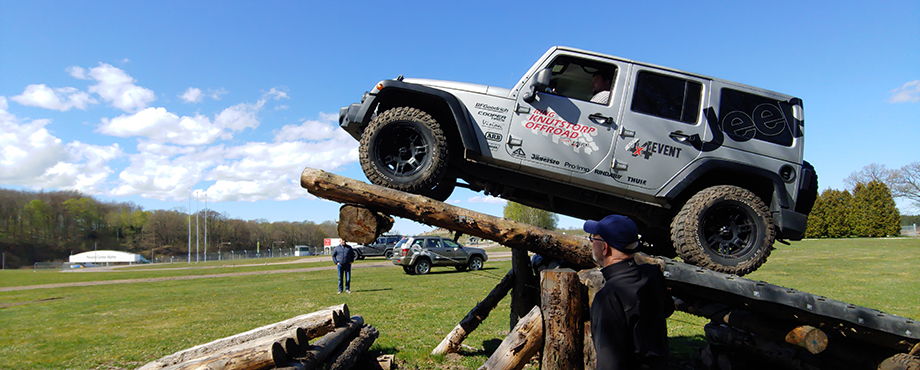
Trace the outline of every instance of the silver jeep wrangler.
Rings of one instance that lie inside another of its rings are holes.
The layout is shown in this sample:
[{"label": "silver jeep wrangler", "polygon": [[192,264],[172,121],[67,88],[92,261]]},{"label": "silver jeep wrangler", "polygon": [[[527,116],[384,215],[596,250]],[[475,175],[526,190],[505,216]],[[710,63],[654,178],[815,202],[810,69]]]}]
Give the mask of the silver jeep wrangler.
[{"label": "silver jeep wrangler", "polygon": [[817,195],[817,177],[813,167],[803,160],[804,118],[802,99],[725,80],[573,48],[554,47],[547,51],[511,89],[439,80],[399,78],[381,81],[358,102],[340,110],[339,125],[360,142],[360,161],[364,172],[372,183],[445,201],[456,185],[580,219],[598,219],[613,213],[628,215],[638,223],[647,253],[682,257],[685,261],[722,272],[744,275],[758,269],[768,258],[775,239],[801,240],[808,216]]}]

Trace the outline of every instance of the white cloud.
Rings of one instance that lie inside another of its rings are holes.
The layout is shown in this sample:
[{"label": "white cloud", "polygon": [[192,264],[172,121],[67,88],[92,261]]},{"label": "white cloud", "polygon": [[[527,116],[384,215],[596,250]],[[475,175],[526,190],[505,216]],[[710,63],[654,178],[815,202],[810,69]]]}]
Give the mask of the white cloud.
[{"label": "white cloud", "polygon": [[164,108],[147,108],[132,115],[124,115],[110,119],[104,118],[97,131],[103,134],[125,138],[138,136],[162,143],[173,143],[183,145],[200,145],[209,144],[220,138],[228,139],[232,137],[229,133],[223,132],[220,127],[212,123],[208,117],[201,115],[196,115],[192,117],[184,116],[180,117],[173,113],[169,112]]},{"label": "white cloud", "polygon": [[[241,201],[286,200],[312,197],[299,186],[300,173],[307,166],[333,171],[358,160],[358,143],[342,130],[333,131],[337,125],[336,116],[322,114],[319,120],[309,120],[302,123],[317,131],[331,133],[311,136],[301,135],[277,136],[274,142],[251,142],[236,146],[213,145],[196,150],[186,146],[172,145],[152,140],[141,140],[137,148],[139,153],[130,156],[130,165],[119,174],[119,186],[112,191],[113,195],[136,195],[163,200],[176,200],[186,197],[188,188],[199,181],[214,181],[206,191],[212,201]],[[285,126],[292,132],[303,132],[303,126]]]},{"label": "white cloud", "polygon": [[[134,84],[135,80],[132,77],[122,70],[106,63],[102,63],[98,66],[89,70],[89,76],[98,83],[87,88],[89,92],[97,94],[105,101],[110,103],[114,107],[130,113],[138,111],[145,108],[156,99],[155,95],[153,91]],[[72,67],[70,70],[72,76],[81,74],[76,72],[78,67]]]},{"label": "white cloud", "polygon": [[179,96],[181,99],[187,103],[198,103],[202,101],[204,96],[201,89],[189,87],[183,94]]},{"label": "white cloud", "polygon": [[468,198],[466,202],[475,203],[500,204],[504,204],[507,203],[507,200],[500,198],[489,196],[473,196],[475,197]]},{"label": "white cloud", "polygon": [[29,84],[21,95],[11,97],[12,100],[22,105],[39,107],[49,109],[60,111],[67,111],[73,108],[85,110],[88,104],[94,104],[98,102],[88,94],[73,87],[51,88],[43,84]]},{"label": "white cloud", "polygon": [[891,90],[892,96],[887,100],[892,103],[905,103],[909,102],[913,103],[920,102],[920,80],[915,80],[905,83],[902,87]]},{"label": "white cloud", "polygon": [[27,123],[21,121],[14,115],[7,112],[8,106],[6,98],[0,96],[0,183],[19,185],[34,188],[52,188],[77,190],[90,194],[104,194],[104,184],[112,170],[107,166],[107,162],[121,155],[121,150],[117,144],[106,146],[90,145],[75,141],[64,145],[62,140],[52,135],[46,126],[50,124],[51,120],[33,120]]},{"label": "white cloud", "polygon": [[228,91],[222,88],[214,90],[210,88],[208,91],[208,95],[214,100],[221,100],[222,96],[228,93]]},{"label": "white cloud", "polygon": [[85,69],[81,67],[77,66],[71,66],[66,69],[66,73],[67,72],[73,77],[78,79],[85,80],[89,79],[90,78],[86,76]]}]

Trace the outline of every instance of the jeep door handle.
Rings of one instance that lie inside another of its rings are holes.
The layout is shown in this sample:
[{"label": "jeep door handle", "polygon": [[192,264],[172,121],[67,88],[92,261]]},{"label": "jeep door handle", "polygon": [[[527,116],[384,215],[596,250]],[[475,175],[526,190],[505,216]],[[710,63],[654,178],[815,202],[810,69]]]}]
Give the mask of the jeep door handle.
[{"label": "jeep door handle", "polygon": [[600,113],[594,113],[588,116],[590,120],[600,124],[609,125],[613,125],[614,121],[612,117],[607,117]]},{"label": "jeep door handle", "polygon": [[688,135],[684,133],[681,131],[670,132],[669,137],[672,139],[681,142],[693,142],[697,140],[699,140],[699,136],[696,134],[692,135]]}]

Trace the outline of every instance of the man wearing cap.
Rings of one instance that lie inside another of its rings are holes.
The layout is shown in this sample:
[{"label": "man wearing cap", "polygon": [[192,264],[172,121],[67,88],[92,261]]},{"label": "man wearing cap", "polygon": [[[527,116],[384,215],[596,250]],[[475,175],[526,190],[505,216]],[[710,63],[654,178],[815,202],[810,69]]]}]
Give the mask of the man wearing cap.
[{"label": "man wearing cap", "polygon": [[638,230],[636,224],[626,216],[610,215],[599,221],[586,220],[583,229],[590,234],[593,258],[602,266],[601,271],[606,282],[603,288],[595,294],[591,308],[591,330],[596,351],[597,370],[616,369],[668,369],[668,350],[666,320],[674,311],[674,303],[664,284],[663,275],[657,266],[648,264],[638,265],[633,258],[638,242]]}]

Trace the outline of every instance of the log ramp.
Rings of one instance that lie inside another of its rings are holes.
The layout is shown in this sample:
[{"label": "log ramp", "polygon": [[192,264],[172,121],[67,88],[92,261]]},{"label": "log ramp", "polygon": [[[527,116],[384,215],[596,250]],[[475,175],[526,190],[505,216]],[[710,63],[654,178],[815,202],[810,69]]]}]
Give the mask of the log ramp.
[{"label": "log ramp", "polygon": [[[661,268],[678,310],[710,319],[704,330],[709,343],[700,353],[700,362],[708,369],[770,368],[775,369],[813,369],[920,370],[920,325],[917,321],[799,291],[709,270],[665,258],[640,254],[636,258],[639,263],[653,263]],[[371,242],[391,227],[395,216],[491,240],[510,248],[532,252],[559,261],[579,271],[559,268],[540,272],[540,302],[521,318],[498,348],[480,369],[520,369],[529,363],[539,363],[543,369],[595,369],[588,311],[594,293],[603,287],[604,281],[592,258],[587,240],[460,208],[425,197],[374,185],[306,167],[301,176],[301,186],[315,196],[341,203],[339,233],[345,240],[361,243]],[[477,307],[473,308],[433,351],[433,355],[462,352],[462,342],[481,322],[514,285],[515,271],[510,271]],[[531,269],[514,263],[512,269]]]}]

